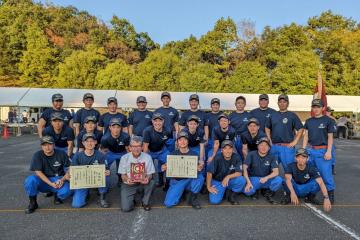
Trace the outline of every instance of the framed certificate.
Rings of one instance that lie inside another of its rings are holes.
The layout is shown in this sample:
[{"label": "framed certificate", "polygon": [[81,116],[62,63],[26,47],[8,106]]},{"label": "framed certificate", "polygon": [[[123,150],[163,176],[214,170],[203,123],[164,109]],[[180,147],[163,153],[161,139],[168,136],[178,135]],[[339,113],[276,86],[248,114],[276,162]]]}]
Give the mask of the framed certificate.
[{"label": "framed certificate", "polygon": [[198,156],[176,155],[168,155],[167,158],[167,166],[166,177],[185,178],[197,178],[197,174]]},{"label": "framed certificate", "polygon": [[131,163],[130,175],[130,179],[136,182],[141,182],[145,177],[145,163]]},{"label": "framed certificate", "polygon": [[70,183],[70,189],[98,188],[107,186],[106,185],[105,180],[105,165],[84,165],[82,166],[70,166],[70,176],[71,174]]}]

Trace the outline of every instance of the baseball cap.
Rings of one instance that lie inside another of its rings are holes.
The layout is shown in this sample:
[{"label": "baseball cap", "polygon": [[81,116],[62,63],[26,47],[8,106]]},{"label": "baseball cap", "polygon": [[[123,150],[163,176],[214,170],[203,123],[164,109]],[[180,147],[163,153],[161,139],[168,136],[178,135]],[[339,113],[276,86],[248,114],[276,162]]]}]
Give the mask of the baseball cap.
[{"label": "baseball cap", "polygon": [[301,155],[305,157],[308,157],[309,155],[307,150],[303,148],[298,148],[296,151],[296,156]]},{"label": "baseball cap", "polygon": [[266,94],[262,94],[260,95],[259,96],[259,100],[264,100],[262,99],[269,100],[269,96]]},{"label": "baseball cap", "polygon": [[285,94],[280,94],[278,97],[278,101],[282,100],[282,99],[288,102],[289,102],[289,99],[287,95]]},{"label": "baseball cap", "polygon": [[171,100],[171,96],[169,92],[162,92],[161,96],[161,100],[163,97],[169,97]]},{"label": "baseball cap", "polygon": [[51,121],[58,120],[64,121],[64,119],[61,113],[57,112],[55,112],[51,114]]},{"label": "baseball cap", "polygon": [[54,144],[54,140],[52,136],[44,135],[46,136],[42,136],[42,138],[40,140],[41,145],[45,144],[46,143],[50,144]]},{"label": "baseball cap", "polygon": [[84,121],[86,123],[90,122],[91,121],[95,123],[97,122],[97,120],[95,116],[87,116]]},{"label": "baseball cap", "polygon": [[89,138],[94,138],[92,139],[96,140],[96,136],[92,133],[87,133],[83,135],[82,140],[83,141],[85,141]]},{"label": "baseball cap", "polygon": [[93,99],[94,101],[94,95],[91,93],[85,93],[83,97],[83,100],[85,100],[89,98]]},{"label": "baseball cap", "polygon": [[136,102],[138,103],[142,102],[147,103],[146,97],[142,96],[138,96]]},{"label": "baseball cap", "polygon": [[211,105],[215,103],[221,104],[220,103],[220,99],[216,98],[213,98],[211,101]]},{"label": "baseball cap", "polygon": [[232,141],[230,140],[224,140],[221,144],[221,148],[223,148],[227,146],[233,147],[234,145]]},{"label": "baseball cap", "polygon": [[321,99],[313,99],[311,105],[313,107],[317,106],[318,107],[323,107],[323,103]]},{"label": "baseball cap", "polygon": [[187,140],[189,137],[189,136],[187,132],[183,131],[181,131],[177,136],[177,140],[183,137],[185,137]]},{"label": "baseball cap", "polygon": [[63,95],[59,93],[57,93],[55,94],[52,95],[52,99],[53,103],[54,101],[58,101],[61,100],[62,102],[63,98]]},{"label": "baseball cap", "polygon": [[334,111],[329,105],[326,109],[327,112],[334,112]]},{"label": "baseball cap", "polygon": [[191,115],[187,120],[187,122],[194,120],[194,122],[195,120],[198,124],[200,121],[199,117],[195,115]]},{"label": "baseball cap", "polygon": [[225,118],[229,120],[229,117],[225,114],[221,114],[218,116],[218,120],[222,119],[220,118]]},{"label": "baseball cap", "polygon": [[117,99],[114,97],[109,97],[107,100],[107,104],[111,103],[112,102],[116,103],[117,105]]},{"label": "baseball cap", "polygon": [[163,114],[158,113],[154,113],[152,117],[152,121],[153,120],[159,119],[164,120],[163,116],[161,115]]},{"label": "baseball cap", "polygon": [[122,126],[120,120],[117,118],[112,118],[109,123],[110,126],[119,125],[117,126]]},{"label": "baseball cap", "polygon": [[257,145],[261,144],[262,142],[266,142],[270,147],[270,142],[268,138],[267,137],[263,137],[261,138],[257,141]]},{"label": "baseball cap", "polygon": [[199,96],[196,94],[191,94],[189,98],[189,101],[194,100],[200,101],[199,100]]},{"label": "baseball cap", "polygon": [[252,123],[254,123],[259,126],[260,125],[258,120],[255,118],[250,118],[247,124],[248,126]]}]

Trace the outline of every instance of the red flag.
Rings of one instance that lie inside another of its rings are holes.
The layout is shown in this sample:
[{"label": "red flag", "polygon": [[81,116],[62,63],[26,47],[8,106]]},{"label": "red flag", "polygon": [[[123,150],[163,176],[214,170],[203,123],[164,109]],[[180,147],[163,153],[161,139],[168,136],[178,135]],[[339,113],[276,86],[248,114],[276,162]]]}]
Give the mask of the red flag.
[{"label": "red flag", "polygon": [[[322,78],[320,69],[318,72],[318,76],[317,83],[314,89],[314,94],[313,99],[321,99],[323,103],[324,106],[323,111],[323,115],[327,114],[326,113],[327,101],[326,92],[325,83]],[[311,115],[313,118],[314,114],[311,109]]]}]

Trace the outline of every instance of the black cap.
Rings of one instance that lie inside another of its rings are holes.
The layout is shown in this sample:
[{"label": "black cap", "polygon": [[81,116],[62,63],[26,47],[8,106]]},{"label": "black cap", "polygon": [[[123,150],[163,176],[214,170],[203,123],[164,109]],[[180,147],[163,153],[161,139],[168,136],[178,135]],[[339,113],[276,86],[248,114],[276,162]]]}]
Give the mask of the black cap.
[{"label": "black cap", "polygon": [[308,157],[309,155],[307,150],[303,148],[300,148],[296,150],[296,156],[301,155],[305,157]]},{"label": "black cap", "polygon": [[85,100],[89,98],[92,98],[90,99],[94,100],[94,95],[91,93],[85,93],[83,97],[83,100]]},{"label": "black cap", "polygon": [[262,94],[260,95],[259,96],[259,100],[264,100],[262,99],[269,100],[269,96],[266,94]]},{"label": "black cap", "polygon": [[117,126],[122,126],[120,120],[117,118],[112,118],[109,123],[110,126],[119,125]]},{"label": "black cap", "polygon": [[329,105],[326,109],[327,112],[334,112],[334,111]]},{"label": "black cap", "polygon": [[196,94],[191,94],[189,98],[189,101],[194,100],[200,101],[199,100],[199,96]]},{"label": "black cap", "polygon": [[220,99],[218,98],[213,98],[211,101],[211,105],[215,103],[221,104],[220,103]]},{"label": "black cap", "polygon": [[223,148],[227,146],[229,146],[233,148],[234,146],[233,142],[230,140],[224,140],[221,144],[221,148]]},{"label": "black cap", "polygon": [[87,133],[83,135],[82,140],[83,141],[85,141],[89,138],[94,138],[92,139],[96,140],[96,136],[92,133]]},{"label": "black cap", "polygon": [[40,140],[41,145],[45,144],[46,143],[50,144],[54,144],[54,140],[52,136],[44,135],[46,136],[42,136],[42,138]]},{"label": "black cap", "polygon": [[286,94],[282,94],[278,96],[278,101],[282,100],[282,99],[288,102],[289,102],[289,99],[287,95]]},{"label": "black cap", "polygon": [[64,119],[61,113],[57,112],[55,112],[51,114],[51,121],[58,120],[64,121]]},{"label": "black cap", "polygon": [[187,120],[187,122],[194,120],[194,122],[195,120],[198,124],[200,121],[199,117],[195,115],[191,115]]},{"label": "black cap", "polygon": [[181,131],[177,136],[176,140],[177,138],[177,140],[183,137],[187,139],[189,139],[189,136],[187,132],[183,131]]},{"label": "black cap", "polygon": [[267,137],[263,137],[261,138],[257,141],[257,145],[261,144],[262,142],[266,142],[270,147],[270,142],[268,138]]},{"label": "black cap", "polygon": [[117,103],[117,98],[113,97],[109,97],[107,100],[107,104],[111,103],[112,102],[116,103],[117,105],[118,101]]},{"label": "black cap", "polygon": [[259,121],[255,118],[250,118],[247,124],[248,126],[252,123],[254,123],[259,126],[260,125]]},{"label": "black cap", "polygon": [[169,92],[162,92],[161,96],[161,100],[163,97],[169,97],[171,100],[171,96]]},{"label": "black cap", "polygon": [[313,107],[323,107],[323,103],[321,99],[313,99],[311,105]]},{"label": "black cap", "polygon": [[136,102],[138,103],[142,102],[147,103],[146,97],[144,96],[138,96]]},{"label": "black cap", "polygon": [[154,113],[152,117],[152,121],[153,120],[159,119],[164,120],[164,119],[161,113]]},{"label": "black cap", "polygon": [[221,114],[218,116],[218,120],[222,119],[220,118],[225,118],[229,120],[229,117],[225,114]]},{"label": "black cap", "polygon": [[52,102],[61,100],[62,102],[63,100],[63,95],[59,93],[55,93],[57,94],[53,94],[52,97]]},{"label": "black cap", "polygon": [[90,122],[91,121],[95,123],[97,122],[97,120],[95,116],[87,116],[84,121],[86,123]]}]

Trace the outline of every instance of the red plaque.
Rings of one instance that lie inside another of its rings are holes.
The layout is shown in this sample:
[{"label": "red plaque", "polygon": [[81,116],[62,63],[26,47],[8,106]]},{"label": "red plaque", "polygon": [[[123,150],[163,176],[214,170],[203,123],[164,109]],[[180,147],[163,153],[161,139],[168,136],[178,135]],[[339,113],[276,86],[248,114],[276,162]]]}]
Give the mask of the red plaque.
[{"label": "red plaque", "polygon": [[145,163],[131,163],[130,179],[134,181],[138,182],[142,181],[145,177]]}]

